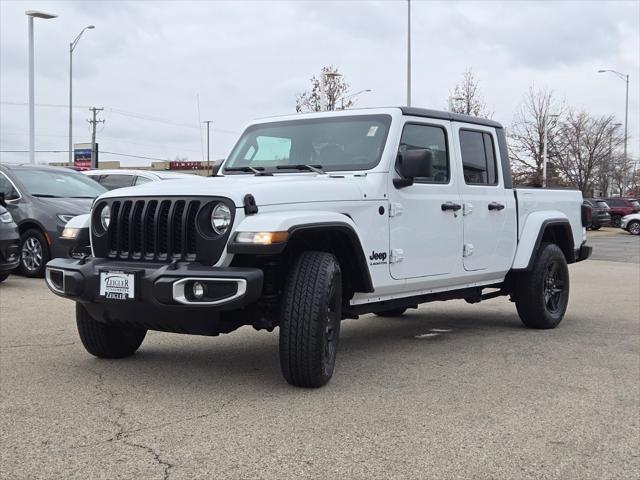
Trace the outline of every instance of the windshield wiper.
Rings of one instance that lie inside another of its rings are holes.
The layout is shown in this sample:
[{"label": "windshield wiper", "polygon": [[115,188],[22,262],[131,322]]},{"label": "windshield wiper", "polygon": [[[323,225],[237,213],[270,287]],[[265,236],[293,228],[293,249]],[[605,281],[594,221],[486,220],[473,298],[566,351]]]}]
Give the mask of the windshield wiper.
[{"label": "windshield wiper", "polygon": [[303,164],[297,164],[293,165],[280,165],[276,166],[276,169],[282,170],[286,169],[305,170],[311,171],[320,174],[325,174],[324,170],[322,170],[322,165],[316,164],[317,165]]},{"label": "windshield wiper", "polygon": [[273,174],[269,172],[265,172],[263,167],[255,167],[245,166],[243,167],[231,167],[223,169],[225,172],[232,171],[237,171],[242,172],[253,173],[257,176],[272,176]]},{"label": "windshield wiper", "polygon": [[82,199],[94,199],[97,197],[95,196],[72,196],[67,198]]},{"label": "windshield wiper", "polygon": [[42,198],[64,198],[62,197],[57,195],[47,194],[39,194],[35,193],[37,194],[32,194],[32,196]]}]

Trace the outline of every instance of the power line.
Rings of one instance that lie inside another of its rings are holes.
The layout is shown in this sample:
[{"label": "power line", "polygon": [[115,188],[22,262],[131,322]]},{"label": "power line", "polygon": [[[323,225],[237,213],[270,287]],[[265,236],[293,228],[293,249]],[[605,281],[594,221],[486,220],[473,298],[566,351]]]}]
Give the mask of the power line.
[{"label": "power line", "polygon": [[[110,107],[105,109],[106,112],[146,121],[156,122],[178,127],[201,130],[200,124],[197,126],[192,124],[177,122],[173,120],[160,117],[153,116],[146,114],[139,113],[122,110],[117,108]],[[18,106],[28,106],[28,103],[24,102],[1,101],[0,103],[2,104]],[[213,131],[226,134],[234,135],[238,135],[240,132],[229,130],[214,128]],[[37,104],[35,105],[41,107],[64,108],[68,108],[68,105],[51,104]],[[91,107],[85,106],[75,106],[73,108],[84,109],[88,109]]]},{"label": "power line", "polygon": [[[100,150],[100,153],[105,154],[127,157],[143,159],[159,161],[170,161],[166,158],[161,158],[144,156],[127,154]],[[68,153],[68,150],[36,150],[35,153]],[[0,153],[29,153],[29,150],[0,150]]]}]

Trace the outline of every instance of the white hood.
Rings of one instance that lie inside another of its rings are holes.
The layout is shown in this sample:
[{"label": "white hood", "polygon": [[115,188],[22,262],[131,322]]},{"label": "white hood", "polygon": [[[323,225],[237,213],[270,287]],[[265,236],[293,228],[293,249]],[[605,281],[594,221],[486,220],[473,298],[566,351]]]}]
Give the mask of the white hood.
[{"label": "white hood", "polygon": [[298,173],[294,174],[277,174],[273,176],[257,176],[249,174],[232,175],[207,178],[203,181],[181,180],[173,180],[169,182],[150,182],[140,186],[118,189],[103,194],[100,198],[184,196],[219,196],[231,199],[237,207],[242,207],[245,195],[249,194],[253,195],[258,206],[293,203],[342,201],[361,200],[363,196],[363,177],[355,177],[349,174],[342,177],[316,174]]}]

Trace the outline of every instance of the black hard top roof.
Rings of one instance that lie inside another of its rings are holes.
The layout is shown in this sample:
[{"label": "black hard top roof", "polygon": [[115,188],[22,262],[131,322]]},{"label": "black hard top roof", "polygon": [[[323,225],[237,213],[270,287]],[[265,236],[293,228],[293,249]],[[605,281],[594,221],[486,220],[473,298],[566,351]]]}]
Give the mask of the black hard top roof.
[{"label": "black hard top roof", "polygon": [[412,107],[399,107],[405,116],[406,115],[454,121],[499,128],[504,128],[500,123],[490,119],[454,113],[446,111],[441,111],[429,109]]}]

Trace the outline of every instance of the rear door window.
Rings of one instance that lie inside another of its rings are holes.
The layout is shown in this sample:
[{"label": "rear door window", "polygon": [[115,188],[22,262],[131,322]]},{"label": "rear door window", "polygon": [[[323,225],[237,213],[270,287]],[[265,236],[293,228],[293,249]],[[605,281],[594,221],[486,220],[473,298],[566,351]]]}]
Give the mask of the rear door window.
[{"label": "rear door window", "polygon": [[486,132],[464,129],[466,130],[460,130],[459,135],[465,183],[469,185],[496,185],[498,184],[495,150],[492,135]]}]

